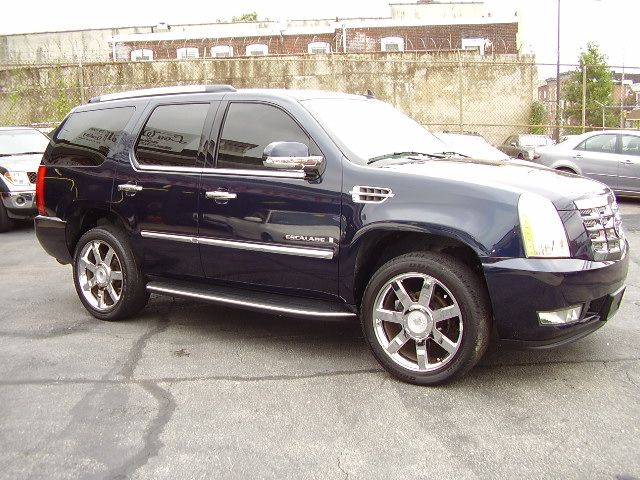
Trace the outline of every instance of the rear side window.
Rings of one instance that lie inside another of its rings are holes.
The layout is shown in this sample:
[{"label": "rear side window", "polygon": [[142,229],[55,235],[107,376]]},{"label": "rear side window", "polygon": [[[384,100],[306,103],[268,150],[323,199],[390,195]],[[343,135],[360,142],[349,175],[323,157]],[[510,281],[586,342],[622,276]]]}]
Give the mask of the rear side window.
[{"label": "rear side window", "polygon": [[617,138],[615,134],[604,134],[602,135],[597,135],[589,138],[583,141],[576,149],[594,152],[607,153],[616,153],[616,144]]},{"label": "rear side window", "polygon": [[53,148],[49,155],[45,155],[45,164],[60,166],[96,166],[103,163],[111,148],[115,145],[126,125],[135,111],[135,107],[112,108],[78,112],[72,113],[55,133],[53,140]]},{"label": "rear side window", "polygon": [[227,111],[220,141],[217,162],[217,168],[236,169],[264,169],[262,155],[267,145],[276,141],[299,142],[307,145],[312,155],[319,155],[320,153],[316,145],[294,120],[287,113],[271,105],[252,103],[231,103]]},{"label": "rear side window", "polygon": [[178,167],[195,167],[205,120],[210,107],[209,103],[186,104],[162,105],[155,108],[145,125],[136,146],[135,151],[137,160],[140,165],[149,166]]}]

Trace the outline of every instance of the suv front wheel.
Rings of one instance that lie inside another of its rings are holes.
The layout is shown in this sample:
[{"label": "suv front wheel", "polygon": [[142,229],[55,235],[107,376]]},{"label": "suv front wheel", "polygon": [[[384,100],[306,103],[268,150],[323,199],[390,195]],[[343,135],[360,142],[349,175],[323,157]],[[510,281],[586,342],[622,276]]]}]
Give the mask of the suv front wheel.
[{"label": "suv front wheel", "polygon": [[125,236],[121,230],[109,225],[105,225],[88,230],[80,239],[75,250],[73,267],[74,283],[79,297],[86,309],[94,316],[102,320],[119,320],[132,316],[145,306],[149,297],[144,281]]},{"label": "suv front wheel", "polygon": [[411,383],[425,385],[442,383],[463,375],[479,361],[488,346],[490,334],[490,316],[486,292],[477,275],[466,265],[447,255],[429,252],[415,252],[394,258],[386,263],[373,275],[364,293],[360,316],[364,335],[378,361],[387,371],[400,379]]}]

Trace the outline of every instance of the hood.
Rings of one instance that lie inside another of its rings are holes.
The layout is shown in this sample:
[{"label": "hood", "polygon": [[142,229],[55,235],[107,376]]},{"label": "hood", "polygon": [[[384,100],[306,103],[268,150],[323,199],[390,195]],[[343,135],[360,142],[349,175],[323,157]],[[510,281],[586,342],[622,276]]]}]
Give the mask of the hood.
[{"label": "hood", "polygon": [[26,154],[24,155],[13,155],[4,157],[0,156],[0,169],[2,172],[7,171],[37,172],[39,166],[41,162],[43,154]]},{"label": "hood", "polygon": [[537,194],[551,200],[558,210],[572,210],[576,208],[573,201],[600,195],[608,194],[610,190],[607,186],[599,182],[575,175],[556,171],[530,162],[496,161],[454,158],[450,159],[437,159],[405,164],[389,164],[381,168],[389,170],[423,176],[431,178],[438,178],[456,183],[466,183],[472,185],[481,185],[519,194],[527,192]]}]

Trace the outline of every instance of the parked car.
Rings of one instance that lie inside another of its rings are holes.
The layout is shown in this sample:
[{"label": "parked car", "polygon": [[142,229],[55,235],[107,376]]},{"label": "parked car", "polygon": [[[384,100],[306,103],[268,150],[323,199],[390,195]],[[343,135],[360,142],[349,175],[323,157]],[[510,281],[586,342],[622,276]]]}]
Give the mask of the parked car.
[{"label": "parked car", "polygon": [[506,138],[502,145],[498,146],[498,149],[511,157],[527,160],[535,160],[537,156],[536,152],[539,147],[553,145],[553,140],[548,135],[524,134],[512,135]]},{"label": "parked car", "polygon": [[433,132],[435,136],[450,146],[452,151],[464,155],[464,156],[490,160],[509,160],[510,157],[492,145],[480,134],[472,132]]},{"label": "parked car", "polygon": [[586,176],[605,183],[615,192],[620,195],[631,196],[640,196],[640,131],[616,130],[605,130],[589,132],[571,137],[564,141],[551,147],[542,148],[538,150],[540,157],[535,161],[554,169]]},{"label": "parked car", "polygon": [[76,291],[85,308],[98,319],[117,320],[133,316],[146,304],[150,293],[184,297],[275,314],[321,319],[360,319],[364,337],[381,366],[401,380],[418,384],[440,383],[465,374],[483,357],[492,331],[504,342],[535,348],[562,345],[598,329],[616,312],[623,295],[628,263],[627,246],[613,193],[602,183],[536,166],[449,156],[446,145],[392,106],[369,97],[327,92],[284,90],[237,90],[227,85],[146,90],[104,95],[73,109],[54,134],[38,172],[36,234],[43,248],[62,263],[71,263]]},{"label": "parked car", "polygon": [[27,127],[0,127],[0,198],[0,232],[6,232],[13,227],[14,220],[27,219],[33,218],[37,212],[34,201],[36,173],[42,157],[49,140],[45,135],[35,129]]}]

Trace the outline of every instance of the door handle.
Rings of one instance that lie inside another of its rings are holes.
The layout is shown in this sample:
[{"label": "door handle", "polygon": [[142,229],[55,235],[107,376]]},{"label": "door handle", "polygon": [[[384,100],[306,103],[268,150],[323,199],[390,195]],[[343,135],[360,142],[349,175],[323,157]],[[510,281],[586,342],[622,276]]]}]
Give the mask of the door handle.
[{"label": "door handle", "polygon": [[213,199],[217,201],[221,200],[224,201],[232,200],[237,198],[237,193],[232,193],[225,191],[207,191],[204,196],[208,199]]},{"label": "door handle", "polygon": [[134,195],[138,192],[143,190],[143,187],[139,185],[128,183],[126,184],[122,184],[118,185],[118,191],[124,192],[126,194],[130,196]]}]

